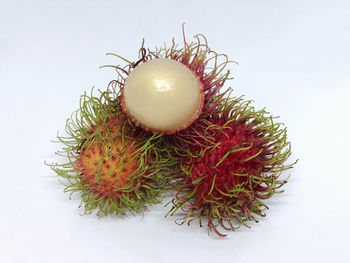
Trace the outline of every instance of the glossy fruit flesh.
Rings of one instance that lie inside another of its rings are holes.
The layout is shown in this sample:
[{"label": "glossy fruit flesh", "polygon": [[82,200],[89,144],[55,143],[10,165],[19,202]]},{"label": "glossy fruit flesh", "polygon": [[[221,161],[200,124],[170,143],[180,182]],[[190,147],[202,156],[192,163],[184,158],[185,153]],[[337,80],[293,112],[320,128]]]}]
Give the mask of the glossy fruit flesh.
[{"label": "glossy fruit flesh", "polygon": [[188,67],[177,61],[170,59],[154,59],[139,65],[130,73],[125,82],[122,99],[123,107],[126,112],[138,123],[145,128],[158,133],[165,133],[170,134],[187,127],[197,118],[200,113],[203,106],[204,95],[201,83],[196,76]]}]

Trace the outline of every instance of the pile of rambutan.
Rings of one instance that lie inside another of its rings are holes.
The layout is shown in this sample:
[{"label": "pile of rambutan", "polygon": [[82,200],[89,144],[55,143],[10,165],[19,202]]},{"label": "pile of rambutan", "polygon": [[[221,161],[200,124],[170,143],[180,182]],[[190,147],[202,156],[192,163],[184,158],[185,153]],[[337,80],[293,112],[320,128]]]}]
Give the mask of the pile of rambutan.
[{"label": "pile of rambutan", "polygon": [[125,65],[106,65],[115,69],[117,73],[116,79],[110,82],[106,91],[98,91],[99,95],[81,95],[79,109],[66,121],[66,136],[58,136],[58,141],[65,145],[58,153],[68,161],[62,164],[50,164],[51,168],[63,179],[66,192],[80,192],[84,214],[96,211],[98,216],[111,215],[127,215],[127,211],[134,213],[143,212],[147,206],[160,202],[165,193],[173,195],[171,202],[172,206],[167,215],[180,214],[180,224],[197,220],[201,227],[204,223],[219,236],[226,236],[217,229],[235,230],[241,225],[248,226],[247,221],[257,221],[257,216],[265,216],[264,212],[267,207],[262,201],[284,191],[279,189],[287,182],[288,176],[280,177],[283,171],[292,168],[293,164],[285,164],[291,153],[290,144],[287,140],[286,127],[264,110],[255,110],[251,102],[241,97],[233,97],[231,88],[223,89],[227,80],[232,78],[227,67],[229,63],[237,63],[229,60],[226,55],[216,53],[209,48],[206,38],[202,35],[196,35],[194,43],[188,43],[183,33],[184,45],[180,49],[173,40],[170,47],[165,46],[154,51],[145,48],[142,42],[138,58],[133,62],[116,54],[108,53],[120,59]]}]

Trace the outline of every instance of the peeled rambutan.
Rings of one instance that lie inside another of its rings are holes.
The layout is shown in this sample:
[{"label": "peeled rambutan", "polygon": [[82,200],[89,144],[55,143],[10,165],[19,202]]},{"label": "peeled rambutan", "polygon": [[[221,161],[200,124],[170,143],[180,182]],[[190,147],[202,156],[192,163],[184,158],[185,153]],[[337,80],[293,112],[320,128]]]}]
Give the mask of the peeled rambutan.
[{"label": "peeled rambutan", "polygon": [[166,184],[169,177],[165,176],[174,162],[168,151],[165,147],[159,135],[149,135],[140,128],[134,126],[122,111],[120,105],[119,96],[111,97],[109,91],[101,92],[100,97],[82,95],[80,103],[80,107],[67,122],[66,129],[68,137],[58,136],[59,141],[66,146],[59,154],[69,158],[69,162],[64,164],[51,164],[51,168],[60,176],[65,179],[65,192],[80,192],[83,204],[85,208],[84,213],[90,213],[96,209],[98,216],[113,214],[125,215],[127,210],[134,212],[142,212],[145,206],[159,202],[159,195],[163,190],[162,185]]},{"label": "peeled rambutan", "polygon": [[[112,82],[120,88],[122,106],[123,110],[134,123],[153,133],[162,134],[165,141],[176,145],[183,150],[190,144],[200,143],[199,132],[210,125],[207,119],[216,110],[215,106],[224,95],[218,92],[229,77],[230,71],[226,69],[227,64],[235,61],[229,61],[226,55],[217,53],[209,48],[206,38],[200,34],[196,35],[194,43],[187,43],[183,32],[184,45],[180,48],[176,45],[174,39],[170,47],[165,46],[154,51],[144,48],[144,42],[139,52],[139,57],[136,62],[132,62],[116,54],[108,53],[121,59],[128,64],[123,67],[111,65],[105,66],[116,68],[119,77]],[[190,136],[191,140],[187,140]]]},{"label": "peeled rambutan", "polygon": [[[123,89],[122,98],[122,103],[124,111],[128,113],[136,123],[151,131],[159,133],[174,133],[179,130],[187,128],[196,119],[202,110],[204,98],[202,84],[195,75],[186,66],[179,62],[171,59],[163,59],[157,58],[148,61],[137,66],[129,75],[126,79]],[[182,104],[179,108],[179,100]]]},{"label": "peeled rambutan", "polygon": [[174,215],[180,209],[186,212],[181,224],[187,221],[189,223],[197,219],[202,227],[202,217],[208,219],[208,229],[214,231],[220,236],[225,236],[217,230],[218,224],[229,231],[236,228],[232,220],[247,226],[246,221],[252,220],[257,221],[254,215],[265,216],[264,211],[267,207],[261,200],[270,198],[273,194],[282,192],[279,188],[285,184],[288,180],[279,178],[282,172],[293,166],[284,164],[290,155],[290,144],[287,140],[286,130],[281,123],[275,123],[275,118],[270,116],[263,110],[257,111],[251,106],[249,101],[245,101],[240,98],[227,98],[220,101],[217,107],[219,113],[207,119],[212,124],[202,131],[204,137],[211,142],[212,146],[204,147],[199,144],[190,147],[188,152],[179,157],[183,174],[182,178],[179,182],[181,185],[173,200],[174,205],[168,214]]}]

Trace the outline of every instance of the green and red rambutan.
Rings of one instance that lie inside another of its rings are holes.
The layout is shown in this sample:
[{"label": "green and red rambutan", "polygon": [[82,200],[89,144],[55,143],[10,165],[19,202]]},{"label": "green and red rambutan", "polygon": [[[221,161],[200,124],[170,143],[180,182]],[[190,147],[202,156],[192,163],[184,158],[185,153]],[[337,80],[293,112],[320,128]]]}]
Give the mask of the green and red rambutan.
[{"label": "green and red rambutan", "polygon": [[286,128],[280,123],[275,122],[275,117],[269,116],[265,110],[255,111],[250,101],[245,101],[241,98],[224,98],[216,106],[219,113],[211,116],[206,120],[211,123],[202,132],[204,137],[211,141],[212,146],[204,147],[199,144],[193,146],[189,145],[189,150],[185,153],[178,157],[183,175],[179,181],[181,185],[173,199],[173,208],[167,213],[173,215],[180,210],[186,212],[180,224],[198,220],[201,227],[203,217],[207,220],[208,228],[220,236],[225,236],[217,230],[218,225],[228,230],[234,230],[238,227],[233,221],[241,225],[249,226],[244,222],[252,220],[257,222],[256,215],[265,217],[264,210],[268,207],[261,201],[269,198],[275,194],[283,192],[280,188],[287,182],[287,178],[280,179],[281,172],[291,168],[292,164],[284,165],[291,153],[290,144],[287,140]]},{"label": "green and red rambutan", "polygon": [[159,135],[147,134],[140,128],[133,125],[121,110],[118,92],[109,90],[105,92],[101,92],[99,97],[85,95],[81,96],[79,109],[73,113],[71,118],[67,120],[66,129],[68,136],[58,136],[58,140],[66,146],[58,154],[69,159],[68,163],[50,165],[53,170],[64,179],[65,192],[80,192],[85,214],[90,213],[96,209],[98,216],[111,215],[126,215],[127,210],[133,213],[142,212],[146,206],[159,202],[163,187],[169,179],[165,174],[169,173],[174,161]]}]

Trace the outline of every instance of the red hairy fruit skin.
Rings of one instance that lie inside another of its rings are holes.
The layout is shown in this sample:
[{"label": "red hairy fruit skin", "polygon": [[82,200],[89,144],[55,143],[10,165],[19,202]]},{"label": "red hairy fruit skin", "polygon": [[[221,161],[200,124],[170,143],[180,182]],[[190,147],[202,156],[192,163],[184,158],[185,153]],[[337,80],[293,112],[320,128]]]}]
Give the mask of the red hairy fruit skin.
[{"label": "red hairy fruit skin", "polygon": [[[193,164],[190,176],[192,181],[201,180],[196,191],[200,200],[206,200],[215,199],[215,195],[225,200],[231,198],[223,194],[228,188],[232,188],[236,185],[241,185],[246,189],[253,190],[255,196],[261,196],[256,192],[264,189],[259,185],[249,182],[249,177],[243,175],[246,174],[254,176],[258,176],[262,171],[267,172],[272,168],[264,167],[264,161],[268,160],[268,156],[272,154],[272,149],[267,147],[265,139],[258,137],[262,132],[258,129],[253,130],[251,126],[240,121],[229,123],[221,133],[217,135],[216,142],[221,144],[212,150],[205,151],[203,155],[193,158]],[[224,124],[222,119],[218,119],[216,125],[221,128]],[[250,200],[254,196],[249,196]],[[211,190],[214,184],[213,190]]]},{"label": "red hairy fruit skin", "polygon": [[268,207],[260,201],[280,192],[278,188],[287,182],[286,179],[279,179],[280,173],[292,167],[292,165],[283,165],[290,155],[290,144],[287,140],[286,131],[282,124],[274,123],[274,118],[270,116],[263,110],[257,112],[249,104],[251,103],[240,99],[224,99],[218,106],[221,114],[212,116],[209,120],[211,124],[203,132],[203,136],[212,143],[212,146],[204,147],[200,144],[192,147],[179,158],[184,176],[179,181],[179,189],[174,198],[174,207],[168,212],[173,216],[180,208],[188,212],[182,223],[198,219],[201,225],[202,217],[208,218],[208,229],[215,231],[218,235],[223,236],[217,229],[217,224],[226,229],[235,230],[231,220],[247,226],[245,222],[251,220],[257,221],[254,215],[264,216],[263,211]]}]

